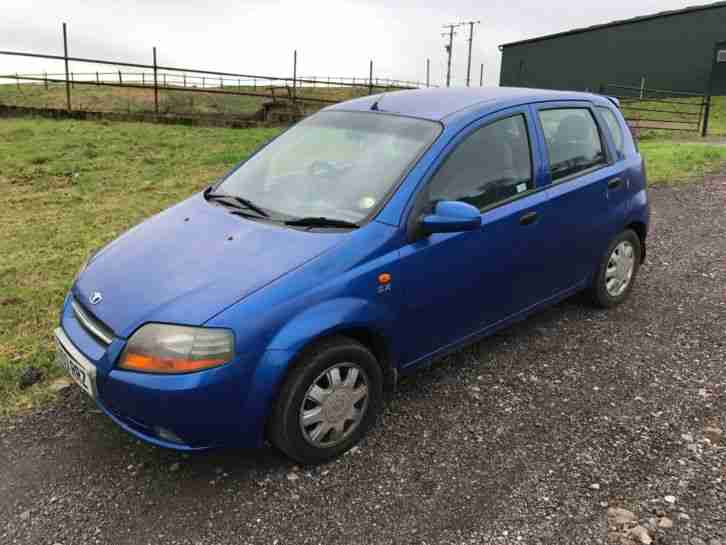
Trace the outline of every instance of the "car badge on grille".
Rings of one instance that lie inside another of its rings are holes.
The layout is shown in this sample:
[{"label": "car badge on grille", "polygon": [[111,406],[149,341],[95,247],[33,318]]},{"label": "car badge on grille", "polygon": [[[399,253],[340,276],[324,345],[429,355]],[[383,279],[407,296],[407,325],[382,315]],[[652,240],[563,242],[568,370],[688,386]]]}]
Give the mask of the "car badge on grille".
[{"label": "car badge on grille", "polygon": [[100,303],[103,299],[103,297],[101,293],[97,291],[94,291],[89,297],[89,301],[92,305],[96,305]]}]

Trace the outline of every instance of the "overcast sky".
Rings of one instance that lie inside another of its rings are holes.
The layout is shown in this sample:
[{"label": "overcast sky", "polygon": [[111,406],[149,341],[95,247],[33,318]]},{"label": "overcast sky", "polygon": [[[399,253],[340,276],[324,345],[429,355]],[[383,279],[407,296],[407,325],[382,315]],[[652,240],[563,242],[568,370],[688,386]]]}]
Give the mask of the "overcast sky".
[{"label": "overcast sky", "polygon": [[[482,20],[475,28],[472,77],[478,84],[480,62],[485,64],[485,84],[496,85],[499,80],[499,44],[584,26],[701,3],[684,0],[621,0],[578,2],[571,0],[452,0],[421,2],[410,0],[267,0],[143,0],[25,0],[21,2],[3,1],[0,23],[0,49],[62,54],[61,22],[69,23],[70,55],[150,63],[152,46],[158,46],[160,64],[266,75],[291,76],[293,49],[299,50],[299,74],[306,76],[367,76],[369,58],[374,60],[375,76],[424,80],[426,59],[431,58],[432,84],[444,82],[446,62],[442,24],[469,20]],[[62,71],[62,63],[24,60],[0,55],[0,73]],[[461,27],[453,42],[453,85],[465,84],[468,28]]]}]

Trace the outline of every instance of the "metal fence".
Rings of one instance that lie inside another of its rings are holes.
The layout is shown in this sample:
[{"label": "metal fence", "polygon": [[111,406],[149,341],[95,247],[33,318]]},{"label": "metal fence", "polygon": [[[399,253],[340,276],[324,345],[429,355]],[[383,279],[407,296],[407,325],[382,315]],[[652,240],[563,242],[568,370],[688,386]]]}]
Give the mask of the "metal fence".
[{"label": "metal fence", "polygon": [[[393,90],[423,87],[430,83],[375,77],[373,60],[369,62],[367,75],[360,77],[338,77],[298,76],[298,51],[293,52],[292,75],[288,77],[216,71],[157,64],[157,48],[153,47],[153,64],[132,63],[114,60],[68,56],[66,28],[63,24],[64,55],[2,50],[0,55],[63,62],[64,71],[16,74],[0,73],[0,81],[14,81],[16,89],[14,96],[9,93],[6,85],[1,86],[6,91],[0,94],[0,102],[15,101],[18,106],[52,107],[73,110],[94,110],[94,101],[87,96],[93,87],[123,88],[127,90],[146,90],[145,100],[133,104],[136,111],[150,111],[156,114],[177,114],[198,113],[201,104],[194,104],[194,99],[184,100],[181,95],[192,97],[202,95],[205,99],[204,107],[216,113],[233,114],[251,113],[267,102],[282,104],[302,113],[307,108],[316,108],[358,96]],[[71,63],[84,65],[82,70],[71,69]],[[131,111],[131,100],[127,92],[127,108]],[[230,97],[248,98],[231,102]],[[58,92],[60,87],[65,89],[65,96]],[[217,102],[210,106],[213,97]]]},{"label": "metal fence", "polygon": [[621,105],[621,109],[626,120],[632,128],[638,131],[645,130],[660,130],[673,131],[700,132],[705,135],[709,110],[709,98],[703,94],[666,90],[651,89],[643,86],[632,86],[609,84],[601,87],[601,93],[619,98]]}]

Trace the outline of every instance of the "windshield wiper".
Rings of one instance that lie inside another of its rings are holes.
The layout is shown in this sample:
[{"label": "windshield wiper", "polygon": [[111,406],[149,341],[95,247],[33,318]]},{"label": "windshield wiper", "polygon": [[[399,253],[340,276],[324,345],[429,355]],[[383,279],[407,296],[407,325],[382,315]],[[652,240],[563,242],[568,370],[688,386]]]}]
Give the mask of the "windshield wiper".
[{"label": "windshield wiper", "polygon": [[359,228],[358,224],[344,220],[325,217],[305,217],[286,221],[285,225],[291,226],[308,227],[322,227],[345,228]]},{"label": "windshield wiper", "polygon": [[204,195],[207,200],[211,200],[227,202],[231,201],[237,204],[234,206],[240,207],[240,206],[251,210],[264,217],[269,217],[268,213],[248,199],[234,195],[213,193],[209,187],[204,193]]}]

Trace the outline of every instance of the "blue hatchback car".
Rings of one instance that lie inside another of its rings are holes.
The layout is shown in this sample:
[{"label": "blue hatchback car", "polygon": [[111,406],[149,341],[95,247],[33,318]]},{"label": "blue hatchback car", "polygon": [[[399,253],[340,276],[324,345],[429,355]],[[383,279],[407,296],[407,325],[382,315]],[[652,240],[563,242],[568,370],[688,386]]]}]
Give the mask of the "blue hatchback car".
[{"label": "blue hatchback car", "polygon": [[93,255],[80,271],[66,299],[55,335],[59,362],[115,423],[139,438],[164,447],[193,451],[223,445],[260,446],[266,439],[298,462],[317,463],[336,457],[359,441],[375,422],[386,391],[400,375],[584,289],[597,305],[610,308],[627,298],[644,255],[649,216],[644,163],[614,99],[591,94],[503,88],[411,90],[367,97],[331,106],[291,127],[213,185],[135,227]]}]

